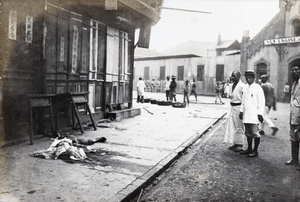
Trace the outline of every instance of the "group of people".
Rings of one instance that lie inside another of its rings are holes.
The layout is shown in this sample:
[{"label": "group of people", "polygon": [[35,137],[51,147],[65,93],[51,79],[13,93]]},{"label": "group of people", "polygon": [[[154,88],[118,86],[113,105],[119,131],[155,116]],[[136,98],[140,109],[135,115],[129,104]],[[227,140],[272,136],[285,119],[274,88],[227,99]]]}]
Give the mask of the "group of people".
[{"label": "group of people", "polygon": [[[166,77],[165,86],[166,100],[169,101],[177,101],[176,96],[176,89],[177,85],[176,81],[176,77],[173,75],[170,81],[170,77],[168,76]],[[191,85],[188,79],[186,81],[183,88],[183,96],[184,94],[183,102],[189,104],[189,96],[193,94],[195,95],[195,98],[197,102],[196,84],[195,79],[193,79],[193,83]],[[137,100],[138,104],[139,102],[143,103],[144,102],[144,98],[145,90],[146,86],[145,83],[141,77],[139,77],[139,79],[137,83]]]},{"label": "group of people", "polygon": [[[268,82],[268,75],[261,75],[261,84],[255,82],[255,74],[253,70],[246,70],[245,75],[246,85],[241,80],[241,72],[236,70],[231,73],[231,80],[233,83],[230,87],[229,93],[231,106],[228,121],[227,119],[224,141],[231,144],[231,145],[228,149],[250,157],[258,157],[258,149],[260,142],[260,136],[265,134],[263,129],[266,123],[272,130],[272,135],[276,135],[279,129],[275,125],[269,118],[268,115],[271,109],[276,110],[276,98],[274,92],[274,88],[271,83]],[[299,159],[300,124],[300,106],[299,102],[300,98],[300,69],[297,65],[291,68],[291,75],[294,81],[292,86],[290,108],[290,135],[292,159],[284,163],[287,165],[299,165],[298,170],[300,170]],[[243,149],[244,142],[245,138],[247,142],[247,148]]]},{"label": "group of people", "polygon": [[[176,98],[176,89],[177,85],[176,81],[176,77],[173,75],[171,78],[172,80],[170,81],[170,77],[168,76],[167,75],[165,85],[166,99],[168,101],[177,101]],[[184,85],[183,88],[183,102],[188,104],[189,106],[189,96],[193,94],[195,95],[195,98],[197,102],[196,84],[196,82],[194,78],[192,84],[190,84],[189,80],[186,80]]]}]

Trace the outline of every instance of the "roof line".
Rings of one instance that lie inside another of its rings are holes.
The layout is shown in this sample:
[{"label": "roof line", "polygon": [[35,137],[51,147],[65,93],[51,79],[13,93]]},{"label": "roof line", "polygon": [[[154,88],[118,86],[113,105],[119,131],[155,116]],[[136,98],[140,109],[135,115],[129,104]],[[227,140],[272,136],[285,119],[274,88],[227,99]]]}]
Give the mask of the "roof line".
[{"label": "roof line", "polygon": [[180,58],[186,58],[197,57],[201,57],[201,56],[193,54],[187,54],[183,55],[175,55],[163,56],[147,57],[139,58],[135,58],[134,61],[152,60],[160,60],[165,59]]},{"label": "roof line", "polygon": [[255,35],[253,39],[250,40],[250,42],[251,44],[253,40],[254,41],[259,35],[260,37],[260,34],[266,30],[280,15],[281,14],[281,10],[269,21],[270,22],[266,24],[263,28],[262,30],[261,28],[261,31]]}]

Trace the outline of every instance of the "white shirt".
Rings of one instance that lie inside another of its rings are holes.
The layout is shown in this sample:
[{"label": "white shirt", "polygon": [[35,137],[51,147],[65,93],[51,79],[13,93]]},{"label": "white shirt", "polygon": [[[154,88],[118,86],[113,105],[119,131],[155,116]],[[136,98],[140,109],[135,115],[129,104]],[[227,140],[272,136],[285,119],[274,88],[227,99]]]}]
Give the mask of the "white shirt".
[{"label": "white shirt", "polygon": [[231,99],[231,103],[241,103],[242,101],[243,87],[244,89],[245,85],[240,79],[236,86],[234,90],[235,91],[232,91],[233,85],[234,84],[230,84],[229,87],[229,94]]},{"label": "white shirt", "polygon": [[143,90],[147,87],[146,86],[143,80],[139,80],[137,83],[137,89],[138,95],[144,95],[145,91]]},{"label": "white shirt", "polygon": [[254,83],[250,85],[246,84],[243,90],[242,103],[241,107],[240,112],[243,112],[243,121],[244,123],[257,124],[259,123],[258,116],[256,115],[264,115],[265,105],[265,98],[263,90],[259,84],[255,83]]},{"label": "white shirt", "polygon": [[165,85],[165,90],[170,90],[170,86],[171,80],[166,80]]}]

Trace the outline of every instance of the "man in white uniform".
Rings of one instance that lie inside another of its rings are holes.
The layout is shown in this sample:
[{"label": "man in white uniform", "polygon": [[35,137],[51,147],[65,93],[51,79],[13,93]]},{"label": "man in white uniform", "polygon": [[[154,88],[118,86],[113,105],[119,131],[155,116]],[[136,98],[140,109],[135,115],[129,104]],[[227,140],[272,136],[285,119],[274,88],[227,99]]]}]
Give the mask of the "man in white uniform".
[{"label": "man in white uniform", "polygon": [[138,82],[137,83],[137,96],[138,94],[137,98],[137,102],[139,102],[143,103],[144,101],[144,97],[146,85],[145,84],[141,77],[140,77]]},{"label": "man in white uniform", "polygon": [[231,77],[231,81],[233,81],[233,84],[229,86],[229,90],[230,104],[231,105],[228,119],[226,123],[226,127],[224,141],[233,145],[228,148],[228,149],[233,151],[240,152],[243,146],[244,140],[244,125],[242,121],[239,117],[240,110],[242,99],[243,89],[245,85],[240,79],[241,75],[240,71],[236,70],[235,69],[232,73]]},{"label": "man in white uniform", "polygon": [[[239,154],[246,154],[250,157],[254,157],[258,156],[258,152],[257,152],[260,141],[259,127],[259,123],[264,121],[263,115],[264,115],[265,104],[265,100],[264,93],[260,85],[254,82],[255,78],[255,74],[253,70],[246,70],[245,75],[246,81],[247,83],[243,91],[242,102],[239,116],[243,121],[245,128],[245,134],[247,138],[248,147],[246,150],[242,150]],[[254,138],[254,149],[252,149],[252,142]]]}]

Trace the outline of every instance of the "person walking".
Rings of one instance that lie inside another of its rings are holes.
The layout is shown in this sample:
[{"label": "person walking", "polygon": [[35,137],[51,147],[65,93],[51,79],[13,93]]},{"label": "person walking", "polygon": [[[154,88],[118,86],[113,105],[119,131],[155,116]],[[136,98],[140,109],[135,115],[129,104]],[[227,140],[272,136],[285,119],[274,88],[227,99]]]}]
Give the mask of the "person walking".
[{"label": "person walking", "polygon": [[230,100],[230,105],[231,105],[228,118],[226,124],[225,134],[224,138],[224,142],[232,144],[228,149],[234,151],[239,152],[242,150],[244,142],[244,125],[242,121],[239,117],[239,116],[242,100],[243,89],[245,85],[240,79],[241,75],[240,71],[236,70],[234,70],[231,75],[231,80],[233,84],[229,86],[229,92],[228,92]]},{"label": "person walking", "polygon": [[139,81],[137,83],[137,100],[138,104],[139,102],[143,103],[144,101],[144,97],[146,85],[145,84],[141,77],[139,77]]},{"label": "person walking", "polygon": [[221,95],[223,87],[222,86],[221,82],[219,81],[217,81],[215,89],[216,96],[215,99],[215,104],[219,103],[216,101],[219,99],[220,104],[224,104],[221,99]]},{"label": "person walking", "polygon": [[171,78],[172,80],[169,87],[170,87],[170,91],[171,101],[173,101],[173,98],[176,103],[176,90],[177,84],[175,80],[176,80],[176,78],[173,74]]},{"label": "person walking", "polygon": [[166,99],[167,101],[171,100],[170,93],[170,85],[171,81],[169,76],[166,77],[165,86],[165,91]]},{"label": "person walking", "polygon": [[[239,154],[246,154],[250,157],[254,157],[258,156],[258,149],[260,142],[259,125],[259,121],[261,124],[264,120],[263,115],[264,115],[265,99],[263,91],[259,84],[255,83],[254,78],[255,80],[255,74],[253,70],[246,70],[245,75],[246,81],[247,83],[243,90],[243,94],[239,117],[242,119],[245,127],[245,134],[247,138],[247,142],[248,146],[246,150],[242,150]],[[254,138],[254,149],[252,149],[252,144]]]},{"label": "person walking", "polygon": [[290,98],[290,87],[287,82],[284,87],[284,96],[283,103],[285,103],[286,98],[289,102]]},{"label": "person walking", "polygon": [[195,95],[195,99],[197,102],[197,98],[196,87],[196,83],[195,79],[193,79],[191,92],[190,95],[194,94]]},{"label": "person walking", "polygon": [[[299,104],[300,96],[300,70],[299,66],[293,66],[291,69],[291,74],[293,81],[291,92],[290,111],[290,133],[291,149],[291,153],[292,159],[286,162],[285,164],[288,165],[298,165],[299,163],[299,151],[300,131],[300,118],[299,120],[300,112],[300,108]],[[300,170],[300,166],[299,165],[298,170]]]},{"label": "person walking", "polygon": [[273,110],[276,111],[276,99],[273,85],[269,82],[268,81],[268,76],[266,75],[262,75],[261,78],[261,86],[263,90],[265,97],[265,111],[264,120],[265,120],[261,125],[260,135],[261,134],[265,134],[264,129],[265,125],[267,124],[272,130],[272,131],[271,135],[274,136],[278,131],[279,130],[271,120],[268,116],[272,107],[273,107]]},{"label": "person walking", "polygon": [[186,100],[188,105],[189,105],[189,96],[191,87],[189,81],[190,80],[186,80],[185,84],[183,88],[183,102],[186,103]]}]

